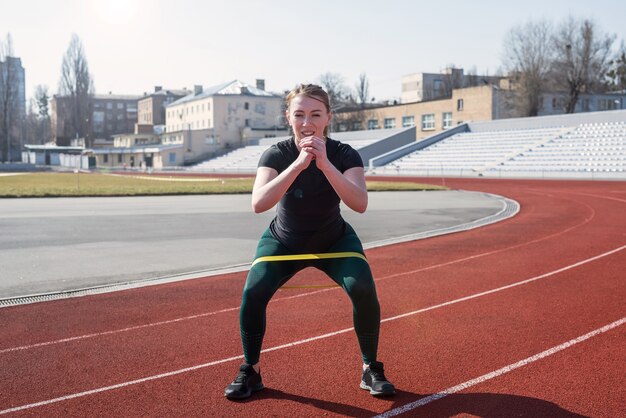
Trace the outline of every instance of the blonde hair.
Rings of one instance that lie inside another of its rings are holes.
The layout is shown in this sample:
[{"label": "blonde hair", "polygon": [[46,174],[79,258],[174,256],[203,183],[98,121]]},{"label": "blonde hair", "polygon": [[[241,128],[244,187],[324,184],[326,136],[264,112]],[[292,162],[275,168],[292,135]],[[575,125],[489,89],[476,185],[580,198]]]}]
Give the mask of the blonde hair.
[{"label": "blonde hair", "polygon": [[[299,95],[303,95],[312,99],[322,102],[325,106],[327,112],[331,114],[331,106],[329,96],[325,90],[321,86],[313,84],[299,84],[286,95],[285,102],[286,109],[289,110],[290,104],[295,97]],[[324,130],[324,135],[327,136],[328,134],[328,126]]]}]

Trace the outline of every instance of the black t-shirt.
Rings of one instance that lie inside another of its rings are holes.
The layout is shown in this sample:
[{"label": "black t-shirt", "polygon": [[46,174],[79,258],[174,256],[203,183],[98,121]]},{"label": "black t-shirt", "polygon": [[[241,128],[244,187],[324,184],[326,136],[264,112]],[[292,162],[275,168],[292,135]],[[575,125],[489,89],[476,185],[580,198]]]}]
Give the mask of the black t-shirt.
[{"label": "black t-shirt", "polygon": [[[314,159],[307,168],[301,172],[278,203],[276,215],[269,228],[276,239],[295,253],[315,253],[324,252],[341,237],[345,228],[345,222],[340,214],[340,199],[324,175],[317,167]],[[299,153],[294,139],[290,138],[274,145],[264,152],[259,162],[258,167],[269,167],[275,169],[279,174],[295,161]],[[342,173],[353,167],[364,167],[360,154],[350,146],[328,138],[326,142],[327,158]]]}]

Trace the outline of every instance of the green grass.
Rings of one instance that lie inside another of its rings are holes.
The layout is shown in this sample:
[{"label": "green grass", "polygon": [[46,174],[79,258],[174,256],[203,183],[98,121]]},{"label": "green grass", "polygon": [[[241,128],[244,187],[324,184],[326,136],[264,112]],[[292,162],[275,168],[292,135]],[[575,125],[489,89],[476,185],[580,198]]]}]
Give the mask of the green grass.
[{"label": "green grass", "polygon": [[[152,176],[139,174],[135,175],[115,175],[88,173],[30,173],[7,176],[0,176],[0,197],[65,197],[88,196],[135,196],[158,195],[197,194],[227,194],[250,193],[253,185],[254,178],[219,178],[183,176]],[[374,191],[409,190],[441,190],[446,188],[440,186],[403,182],[377,182],[368,182],[368,190]]]}]

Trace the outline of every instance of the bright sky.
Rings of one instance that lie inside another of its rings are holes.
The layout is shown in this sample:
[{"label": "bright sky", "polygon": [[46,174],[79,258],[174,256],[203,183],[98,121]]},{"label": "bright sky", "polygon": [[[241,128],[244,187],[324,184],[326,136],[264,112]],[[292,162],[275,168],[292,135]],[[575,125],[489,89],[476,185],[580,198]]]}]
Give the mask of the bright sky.
[{"label": "bright sky", "polygon": [[0,38],[5,39],[7,32],[12,36],[15,55],[21,58],[25,68],[27,97],[32,97],[36,84],[46,84],[52,94],[57,92],[62,60],[73,32],[81,37],[97,93],[136,94],[153,91],[155,85],[173,89],[192,88],[194,84],[210,86],[237,79],[253,84],[257,78],[265,79],[267,91],[281,92],[301,82],[316,82],[321,74],[331,72],[340,74],[348,87],[354,87],[361,73],[366,73],[370,82],[370,95],[378,99],[399,98],[402,75],[420,72],[437,72],[451,64],[483,74],[494,74],[501,67],[504,37],[513,26],[542,18],[558,23],[568,16],[591,18],[605,32],[617,35],[618,43],[626,38],[626,0],[526,0],[513,2],[490,0],[386,0],[109,0],[0,0]]}]

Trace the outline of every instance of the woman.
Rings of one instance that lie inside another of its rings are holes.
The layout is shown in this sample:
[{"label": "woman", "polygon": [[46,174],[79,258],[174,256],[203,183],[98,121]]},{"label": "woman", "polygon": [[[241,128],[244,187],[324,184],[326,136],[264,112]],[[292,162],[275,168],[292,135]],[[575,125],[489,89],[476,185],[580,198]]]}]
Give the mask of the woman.
[{"label": "woman", "polygon": [[373,278],[360,241],[352,227],[340,216],[340,200],[353,210],[362,213],[366,210],[368,201],[362,160],[357,152],[349,146],[327,137],[332,114],[327,93],[319,86],[309,84],[299,86],[288,94],[286,100],[286,118],[292,129],[294,137],[271,146],[261,157],[252,194],[252,207],[256,213],[264,212],[278,204],[276,216],[262,236],[244,288],[240,313],[240,328],[245,361],[236,378],[225,390],[225,396],[231,399],[243,399],[264,388],[258,365],[265,328],[265,315],[266,307],[274,293],[300,270],[311,266],[322,270],[347,292],[353,304],[353,320],[364,362],[360,387],[369,390],[373,396],[393,395],[396,389],[385,377],[382,363],[376,360],[380,322],[380,310]]}]

